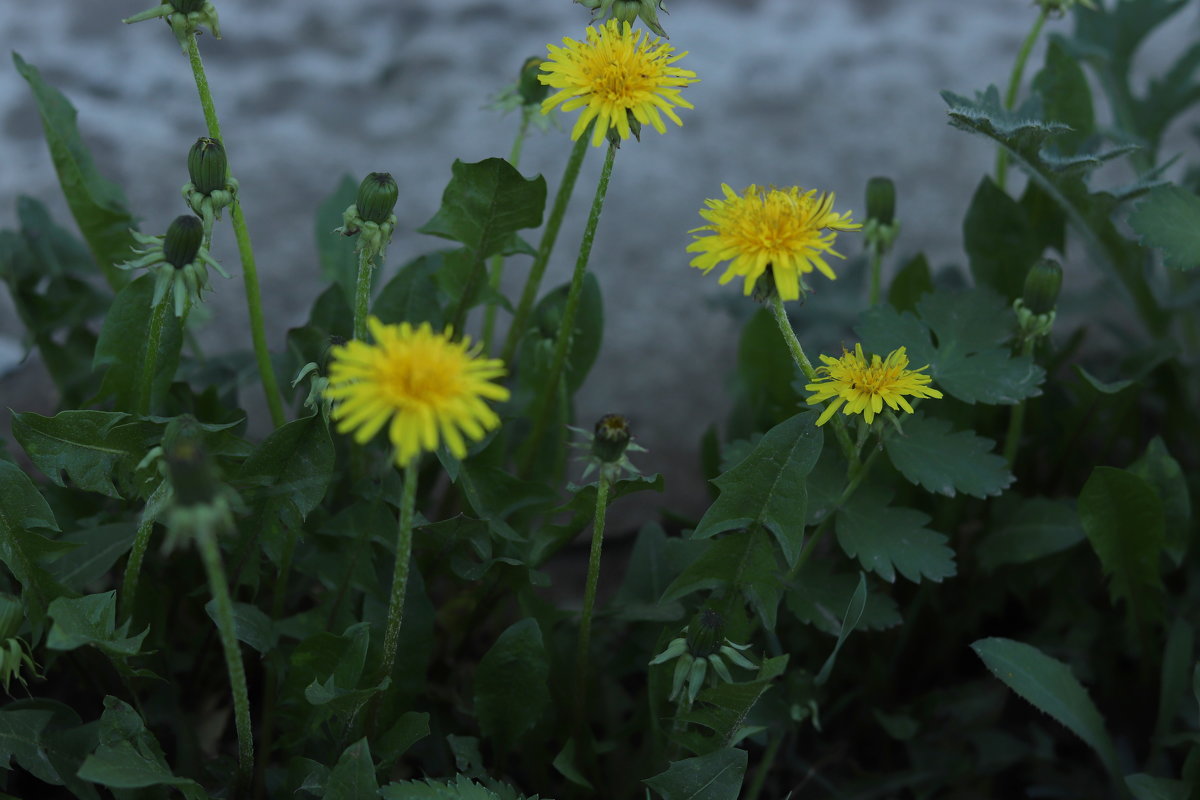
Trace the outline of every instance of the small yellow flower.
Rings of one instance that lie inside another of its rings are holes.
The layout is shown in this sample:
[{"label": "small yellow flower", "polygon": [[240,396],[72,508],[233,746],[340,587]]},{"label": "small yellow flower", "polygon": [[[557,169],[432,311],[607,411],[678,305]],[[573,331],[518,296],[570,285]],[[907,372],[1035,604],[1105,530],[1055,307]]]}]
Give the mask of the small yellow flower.
[{"label": "small yellow flower", "polygon": [[564,47],[547,45],[549,57],[541,66],[540,82],[559,90],[542,102],[541,110],[544,115],[561,104],[564,113],[586,107],[574,125],[570,139],[577,140],[592,121],[596,121],[592,139],[592,146],[600,146],[610,128],[617,131],[622,140],[631,135],[630,114],[638,124],[650,124],[661,134],[667,132],[660,111],[679,126],[683,124],[672,107],[694,108],[679,95],[679,89],[697,81],[694,72],[672,67],[686,52],[675,55],[672,47],[645,36],[642,30],[633,32],[629,23],[610,20],[601,27],[587,27],[587,43],[564,37]]},{"label": "small yellow flower", "polygon": [[834,197],[832,193],[818,195],[816,190],[801,191],[798,186],[783,190],[772,187],[764,191],[752,184],[740,196],[723,183],[724,199],[709,199],[699,214],[711,223],[694,229],[689,233],[710,232],[696,236],[686,250],[701,253],[689,263],[707,273],[720,262],[731,261],[718,282],[725,284],[737,277],[744,277],[744,294],[750,296],[759,277],[770,267],[780,297],[784,300],[797,300],[801,294],[801,276],[818,268],[831,281],[837,277],[823,257],[825,253],[840,258],[845,257],[832,249],[838,231],[852,231],[863,227],[850,219],[850,212],[839,214],[832,212]]},{"label": "small yellow flower", "polygon": [[386,423],[398,465],[405,466],[423,451],[434,451],[442,439],[456,458],[465,458],[467,447],[463,435],[478,441],[501,423],[499,417],[483,400],[507,401],[509,390],[491,381],[506,374],[502,360],[476,357],[479,348],[469,349],[468,340],[452,341],[450,329],[436,334],[427,322],[415,329],[411,324],[385,325],[373,316],[367,322],[374,344],[356,340],[332,348],[329,383],[324,396],[337,402],[332,414],[340,433],[352,432],[359,445],[368,442]]},{"label": "small yellow flower", "polygon": [[943,396],[941,392],[928,386],[931,377],[921,373],[928,365],[912,370],[907,369],[909,363],[904,346],[894,350],[884,359],[874,354],[869,363],[860,344],[856,344],[854,352],[844,351],[840,360],[824,355],[819,356],[825,366],[818,367],[815,372],[827,376],[805,386],[805,389],[816,393],[807,398],[808,403],[814,405],[834,399],[817,420],[818,427],[828,421],[844,403],[844,414],[862,413],[867,423],[872,423],[876,414],[881,414],[884,402],[892,409],[913,413],[913,408],[903,396],[939,399]]}]

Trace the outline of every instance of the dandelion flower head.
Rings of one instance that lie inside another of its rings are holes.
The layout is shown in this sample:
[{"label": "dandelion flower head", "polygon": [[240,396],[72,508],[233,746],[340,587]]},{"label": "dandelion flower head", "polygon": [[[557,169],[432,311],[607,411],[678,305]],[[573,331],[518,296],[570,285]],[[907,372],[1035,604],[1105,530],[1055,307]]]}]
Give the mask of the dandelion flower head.
[{"label": "dandelion flower head", "polygon": [[672,47],[645,36],[643,30],[633,31],[629,23],[613,19],[598,27],[587,27],[585,43],[564,36],[563,47],[548,45],[548,58],[541,66],[540,82],[558,90],[542,102],[541,110],[544,115],[559,105],[565,113],[584,107],[572,130],[571,139],[577,140],[592,121],[596,122],[592,137],[592,146],[600,146],[610,129],[615,129],[622,140],[631,136],[630,115],[640,124],[649,124],[661,134],[666,132],[662,114],[681,127],[682,123],[673,107],[694,108],[679,94],[679,89],[697,81],[694,72],[671,66],[688,53],[675,54]]},{"label": "dandelion flower head", "polygon": [[913,409],[904,396],[939,399],[943,396],[941,392],[928,386],[932,378],[922,372],[928,365],[912,370],[907,368],[909,363],[904,346],[892,351],[885,359],[876,354],[868,361],[859,343],[852,352],[844,351],[841,358],[820,355],[823,366],[816,368],[816,374],[825,376],[806,385],[805,389],[814,392],[806,401],[814,406],[827,400],[833,400],[817,420],[817,425],[823,425],[842,406],[846,415],[862,413],[867,424],[873,423],[875,415],[881,414],[884,402],[892,409],[913,413]]},{"label": "dandelion flower head", "polygon": [[699,214],[711,223],[694,229],[689,233],[698,234],[686,250],[701,253],[689,263],[707,273],[722,262],[730,261],[719,282],[725,284],[737,277],[744,278],[744,294],[750,296],[759,277],[770,267],[779,296],[786,301],[800,298],[802,275],[817,269],[832,281],[836,276],[823,256],[844,257],[832,249],[838,231],[852,231],[863,227],[850,219],[850,212],[833,213],[834,194],[817,194],[816,190],[802,191],[798,186],[783,190],[770,187],[764,190],[752,184],[740,196],[726,184],[722,184],[724,199],[709,199]]},{"label": "dandelion flower head", "polygon": [[436,334],[427,322],[416,328],[410,324],[388,325],[371,316],[367,322],[374,344],[356,340],[332,348],[329,383],[323,394],[336,403],[332,414],[340,433],[352,432],[357,443],[365,444],[386,425],[398,465],[405,466],[423,451],[434,451],[442,440],[456,458],[466,457],[468,439],[478,441],[501,423],[499,417],[484,401],[507,401],[509,390],[491,381],[505,375],[501,360],[477,357],[478,348],[470,349],[468,339],[453,342],[450,329]]}]

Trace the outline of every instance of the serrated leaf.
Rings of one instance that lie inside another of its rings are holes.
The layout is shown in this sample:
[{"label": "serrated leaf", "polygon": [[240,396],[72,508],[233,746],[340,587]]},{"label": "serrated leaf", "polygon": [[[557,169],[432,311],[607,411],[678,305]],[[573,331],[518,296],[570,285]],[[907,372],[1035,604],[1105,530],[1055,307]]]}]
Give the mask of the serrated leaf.
[{"label": "serrated leaf", "polygon": [[1118,777],[1120,772],[1115,751],[1099,712],[1083,687],[1074,676],[1068,666],[1027,644],[1003,638],[985,638],[970,645],[992,673],[1022,698],[1053,718],[1081,739],[1095,751],[1112,776]]},{"label": "serrated leaf", "polygon": [[642,781],[666,800],[736,800],[740,792],[747,764],[747,751],[735,748],[726,748],[701,756],[672,762],[666,771]]},{"label": "serrated leaf", "polygon": [[1045,498],[1036,497],[1022,501],[1015,512],[982,540],[977,549],[977,556],[981,565],[989,571],[1003,565],[1027,563],[1068,549],[1084,539],[1085,535],[1075,509],[1066,503]]},{"label": "serrated leaf", "polygon": [[35,98],[53,163],[69,207],[97,263],[111,286],[119,286],[125,281],[114,265],[130,259],[133,242],[130,229],[136,227],[134,219],[127,209],[124,195],[118,186],[100,175],[79,133],[76,123],[76,111],[64,95],[44,81],[38,69],[27,63],[14,51],[13,60],[19,73],[29,84]]},{"label": "serrated leaf", "polygon": [[[831,564],[814,559],[803,566],[792,581],[786,596],[786,606],[799,620],[833,636],[838,636],[843,629],[842,616],[857,588],[858,582],[854,574],[834,571]],[[889,596],[870,591],[857,628],[871,630],[884,630],[901,624],[902,620],[895,601]]]},{"label": "serrated leaf", "polygon": [[97,745],[96,723],[83,724],[75,711],[63,703],[43,698],[30,698],[9,703],[0,712],[0,769],[12,769],[12,761],[42,782],[56,786],[63,786],[80,800],[100,800],[100,795],[92,784],[79,779],[76,774],[88,753],[92,752]]},{"label": "serrated leaf", "polygon": [[501,800],[500,795],[488,788],[476,783],[464,775],[457,775],[453,781],[439,781],[428,779],[420,781],[393,782],[379,789],[379,796],[384,800]]},{"label": "serrated leaf", "polygon": [[480,661],[475,674],[474,688],[475,708],[481,732],[503,750],[515,750],[520,736],[534,726],[540,719],[550,701],[548,685],[549,665],[540,629],[535,619],[525,618],[504,631]]},{"label": "serrated leaf", "polygon": [[368,742],[365,737],[346,747],[327,779],[324,796],[325,800],[359,800],[377,795],[379,787],[375,777],[375,771]]},{"label": "serrated leaf", "polygon": [[[155,307],[152,303],[155,278],[148,273],[128,284],[117,294],[101,328],[93,360],[93,368],[99,370],[106,367],[99,394],[101,398],[112,397],[117,410],[142,413],[141,403],[145,403],[151,413],[160,413],[179,363],[183,336],[180,322],[167,307],[169,299]],[[161,326],[155,354],[150,352],[152,338],[146,334],[152,327],[152,318],[157,318]],[[143,397],[143,375],[152,369],[148,398]]]},{"label": "serrated leaf", "polygon": [[455,240],[471,249],[477,259],[485,258],[508,246],[517,230],[537,227],[541,224],[546,192],[545,180],[540,176],[527,180],[503,158],[490,158],[480,162],[468,163],[456,160],[452,166],[452,177],[443,194],[441,207],[432,219],[420,228],[420,232]]},{"label": "serrated leaf", "polygon": [[867,601],[867,587],[865,574],[860,572],[857,586],[843,614],[842,621],[835,646],[814,679],[814,685],[821,686],[828,680],[836,661],[837,656],[849,635],[858,625],[863,615]]},{"label": "serrated leaf", "polygon": [[94,645],[114,657],[126,657],[138,654],[142,642],[149,631],[148,627],[139,634],[128,636],[131,621],[127,621],[116,627],[116,591],[107,592],[74,598],[59,597],[50,603],[47,615],[54,621],[46,640],[46,646],[51,649],[67,651],[86,645]]},{"label": "serrated leaf", "polygon": [[836,529],[838,542],[847,555],[858,560],[865,569],[875,572],[888,582],[894,582],[897,572],[917,584],[924,578],[937,582],[956,574],[953,551],[946,544],[946,537],[925,527],[931,518],[916,510],[889,506],[891,491],[867,487],[858,491],[852,504],[837,510]]},{"label": "serrated leaf", "polygon": [[354,250],[356,238],[334,233],[335,229],[343,226],[343,212],[356,202],[358,185],[352,176],[347,174],[342,176],[334,190],[324,199],[318,208],[314,221],[314,236],[322,278],[339,286],[346,298],[354,298],[356,293],[358,258]]},{"label": "serrated leaf", "polygon": [[154,736],[147,730],[141,717],[129,705],[114,697],[109,696],[104,699],[105,709],[100,722],[100,743],[96,751],[86,759],[79,771],[79,777],[115,789],[134,789],[160,785],[176,786],[189,798],[201,798],[206,796],[195,782],[190,779],[175,777],[167,764],[161,748]]},{"label": "serrated leaf", "polygon": [[767,661],[754,681],[721,683],[701,691],[694,706],[690,709],[679,713],[678,718],[688,723],[705,727],[716,733],[703,749],[693,748],[700,756],[718,749],[734,746],[746,733],[745,722],[751,710],[771,685],[773,680],[785,669],[789,658],[786,654]]},{"label": "serrated leaf", "polygon": [[1141,237],[1142,245],[1162,249],[1166,266],[1181,270],[1188,270],[1200,265],[1200,197],[1180,186],[1168,185],[1154,188],[1138,203],[1129,217],[1129,224]]},{"label": "serrated leaf", "polygon": [[1130,465],[1129,471],[1141,477],[1154,488],[1162,501],[1164,524],[1164,536],[1166,552],[1177,566],[1181,565],[1188,549],[1191,532],[1191,503],[1187,481],[1178,462],[1169,454],[1161,437],[1157,435],[1149,442],[1145,451],[1139,459]]},{"label": "serrated leaf", "polygon": [[8,461],[0,460],[0,559],[22,586],[22,595],[27,614],[34,625],[39,626],[43,620],[47,606],[52,599],[66,592],[39,563],[60,556],[68,547],[39,535],[36,530],[59,531],[58,525],[49,506],[28,477],[20,468]]},{"label": "serrated leaf", "polygon": [[885,448],[892,463],[910,482],[929,491],[953,497],[959,491],[982,499],[1003,492],[1014,480],[1002,456],[993,453],[994,443],[969,431],[952,431],[949,421],[925,416],[919,413],[904,418],[902,433],[890,427],[884,437]]},{"label": "serrated leaf", "polygon": [[692,534],[692,538],[706,538],[725,531],[759,525],[769,530],[778,542],[789,567],[795,564],[803,547],[807,502],[806,478],[819,457],[824,439],[822,431],[815,425],[816,411],[804,411],[775,426],[765,434],[745,460],[712,481],[722,492],[702,518]]},{"label": "serrated leaf", "polygon": [[667,587],[661,602],[668,602],[682,598],[696,591],[727,587],[748,594],[769,630],[773,630],[776,610],[782,591],[782,583],[778,562],[767,534],[761,530],[756,529],[732,533],[714,541]]},{"label": "serrated leaf", "polygon": [[1147,482],[1134,473],[1110,467],[1095,467],[1080,493],[1078,507],[1081,524],[1110,581],[1110,595],[1114,603],[1124,601],[1131,618],[1140,625],[1160,620],[1163,610],[1163,586],[1158,562],[1164,548],[1164,520],[1162,503],[1155,491]]},{"label": "serrated leaf", "polygon": [[67,410],[49,418],[30,412],[13,414],[13,435],[41,471],[59,486],[68,486],[63,473],[77,488],[119,499],[124,496],[114,483],[114,478],[125,485],[136,466],[149,450],[157,429],[124,413],[86,410]]}]

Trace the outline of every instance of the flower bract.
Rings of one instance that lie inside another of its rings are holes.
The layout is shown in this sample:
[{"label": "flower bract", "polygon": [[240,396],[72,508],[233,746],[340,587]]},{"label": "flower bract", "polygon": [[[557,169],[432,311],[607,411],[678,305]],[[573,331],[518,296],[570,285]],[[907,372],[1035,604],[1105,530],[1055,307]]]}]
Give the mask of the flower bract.
[{"label": "flower bract", "polygon": [[834,194],[817,194],[816,190],[803,191],[798,187],[781,190],[772,187],[764,190],[753,184],[739,195],[726,184],[722,184],[724,199],[709,199],[699,214],[711,223],[694,229],[689,233],[698,234],[686,250],[701,253],[689,263],[707,273],[722,262],[730,262],[720,280],[722,285],[738,277],[744,278],[744,295],[750,295],[758,279],[770,268],[780,297],[786,301],[800,298],[802,275],[816,269],[833,281],[837,276],[823,257],[827,255],[843,258],[833,248],[837,232],[857,230],[862,226],[852,221],[849,212],[838,214],[833,211]]},{"label": "flower bract", "polygon": [[624,140],[633,132],[629,116],[638,124],[650,124],[661,134],[666,132],[663,115],[678,125],[683,125],[673,107],[693,108],[680,96],[679,89],[697,81],[694,72],[673,67],[687,52],[675,54],[672,47],[645,36],[642,30],[634,32],[628,22],[609,21],[602,26],[587,28],[586,43],[564,37],[564,47],[548,45],[549,57],[541,66],[540,82],[559,90],[543,101],[541,108],[544,115],[559,105],[565,113],[584,108],[572,129],[571,140],[577,140],[595,119],[591,145],[599,146],[611,128]]},{"label": "flower bract", "polygon": [[388,325],[371,316],[367,322],[374,344],[356,340],[332,348],[329,382],[323,394],[337,404],[332,413],[340,433],[352,432],[358,444],[365,444],[386,425],[398,465],[405,466],[423,451],[434,451],[442,440],[457,459],[467,456],[467,439],[480,440],[501,421],[485,400],[507,401],[509,390],[493,382],[506,372],[500,359],[479,358],[466,339],[454,342],[450,330],[435,333],[427,322],[416,328],[410,324]]},{"label": "flower bract", "polygon": [[894,350],[885,358],[873,354],[869,360],[864,354],[861,344],[856,344],[853,352],[845,351],[841,358],[820,355],[823,366],[816,368],[816,374],[825,376],[806,385],[805,389],[814,392],[806,401],[813,405],[832,400],[818,419],[817,426],[826,423],[840,407],[847,414],[862,413],[867,424],[873,423],[875,415],[880,414],[885,403],[892,409],[913,413],[913,408],[904,396],[940,399],[943,393],[929,386],[931,378],[922,372],[928,365],[912,370],[908,369],[909,362],[904,346]]}]

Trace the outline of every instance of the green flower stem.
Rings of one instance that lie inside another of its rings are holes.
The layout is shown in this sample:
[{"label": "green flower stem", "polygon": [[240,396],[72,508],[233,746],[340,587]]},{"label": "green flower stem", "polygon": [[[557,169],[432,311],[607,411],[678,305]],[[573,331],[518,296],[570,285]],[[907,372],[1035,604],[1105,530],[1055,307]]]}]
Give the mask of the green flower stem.
[{"label": "green flower stem", "polygon": [[[537,107],[523,106],[521,110],[521,119],[518,130],[507,161],[515,168],[518,167],[523,146],[531,119]],[[494,333],[496,314],[496,305],[492,303],[486,307],[482,338],[482,352],[490,353]],[[504,256],[499,253],[492,256],[490,267],[490,285],[494,292],[499,292],[504,266]]]},{"label": "green flower stem", "polygon": [[[1005,441],[1004,455],[1009,471],[1013,469],[1018,451],[1023,428],[1027,399],[1023,399],[1012,409]],[[1026,337],[1021,346],[1021,355],[1028,356],[1032,354],[1034,347],[1034,337]]]},{"label": "green flower stem", "polygon": [[563,371],[573,335],[583,284],[598,222],[603,208],[618,145],[610,142],[593,201],[582,237],[580,248],[565,303],[556,340],[554,354],[544,386],[532,412],[533,426],[527,445],[520,474],[526,475],[530,474],[542,438],[545,433],[551,409]]},{"label": "green flower stem", "polygon": [[577,649],[576,670],[577,686],[576,690],[577,718],[581,727],[583,723],[588,679],[588,658],[590,647],[591,626],[597,590],[601,559],[603,536],[610,481],[608,470],[602,465],[597,486],[596,503],[585,589]]},{"label": "green flower stem", "polygon": [[353,326],[354,338],[360,341],[365,341],[367,332],[367,317],[369,313],[372,281],[376,261],[371,257],[366,247],[359,250]]},{"label": "green flower stem", "polygon": [[881,272],[883,252],[881,248],[873,245],[868,245],[868,249],[870,261],[870,273],[869,296],[868,306],[873,307],[879,304],[881,293]]},{"label": "green flower stem", "polygon": [[[239,198],[235,194],[231,207],[231,219],[242,265],[255,356],[270,414],[275,427],[281,427],[286,421],[281,394],[274,374],[267,345],[259,284],[255,259]],[[209,136],[223,142],[213,100],[195,36],[190,34],[187,38],[188,55],[200,99]]]},{"label": "green flower stem", "polygon": [[506,363],[512,363],[519,341],[523,335],[551,254],[554,248],[564,215],[588,148],[589,135],[587,131],[576,141],[567,163],[533,263],[511,323],[500,358]]},{"label": "green flower stem", "polygon": [[417,460],[413,459],[404,469],[402,502],[400,508],[399,525],[394,568],[383,648],[383,659],[381,667],[381,678],[390,678],[395,661],[404,611],[404,606],[411,556],[414,512],[418,477]]},{"label": "green flower stem", "polygon": [[[781,333],[794,361],[810,382],[815,382],[818,378],[815,370],[805,354],[801,345],[792,327],[782,300],[777,291],[771,291],[771,307]],[[845,427],[845,421],[837,413],[832,418],[836,437],[852,470],[859,464],[858,452],[851,441]]]},{"label": "green flower stem", "polygon": [[250,786],[254,765],[254,747],[251,726],[249,700],[244,666],[236,633],[233,606],[215,532],[205,529],[196,538],[206,570],[217,613],[217,622],[229,676],[234,706],[235,724],[238,741],[238,763],[236,780],[243,794]]},{"label": "green flower stem", "polygon": [[140,415],[145,416],[151,414],[157,359],[163,326],[172,303],[171,293],[167,292],[153,310],[147,335],[145,355],[138,387],[136,412]]},{"label": "green flower stem", "polygon": [[769,737],[768,745],[758,765],[749,788],[744,796],[744,800],[757,800],[761,792],[784,738],[784,734],[774,733]]},{"label": "green flower stem", "polygon": [[[1042,6],[1032,28],[1023,43],[1013,67],[1004,100],[1004,108],[1010,110],[1015,106],[1026,63],[1034,45],[1040,34],[1048,15],[1047,6]],[[1006,185],[1008,162],[1008,152],[1001,146],[997,151],[996,164],[996,184],[1003,191]]]}]

